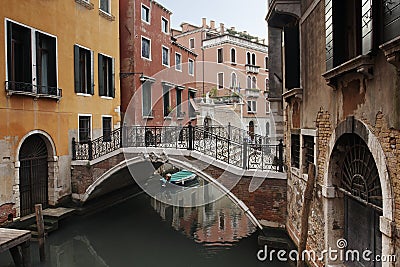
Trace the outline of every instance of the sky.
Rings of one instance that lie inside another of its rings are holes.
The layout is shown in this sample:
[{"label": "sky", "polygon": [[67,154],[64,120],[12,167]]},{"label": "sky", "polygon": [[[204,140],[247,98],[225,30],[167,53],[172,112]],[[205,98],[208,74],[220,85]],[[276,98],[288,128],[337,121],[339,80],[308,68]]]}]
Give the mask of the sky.
[{"label": "sky", "polygon": [[220,22],[225,24],[225,28],[235,27],[237,31],[246,31],[250,34],[258,37],[267,39],[267,25],[265,19],[267,11],[267,0],[155,0],[158,2],[171,11],[172,11],[171,24],[172,28],[179,29],[182,22],[187,22],[201,27],[201,18],[206,17],[208,26],[210,20],[214,20],[218,28]]}]

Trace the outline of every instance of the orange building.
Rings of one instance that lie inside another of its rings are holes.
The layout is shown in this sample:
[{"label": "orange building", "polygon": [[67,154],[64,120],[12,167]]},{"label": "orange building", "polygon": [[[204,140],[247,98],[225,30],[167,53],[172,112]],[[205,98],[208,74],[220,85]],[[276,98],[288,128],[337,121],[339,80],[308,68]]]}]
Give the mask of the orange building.
[{"label": "orange building", "polygon": [[45,207],[55,205],[64,197],[71,194],[71,141],[73,137],[80,142],[108,134],[120,124],[119,57],[119,1],[105,0],[56,0],[50,1],[28,0],[4,2],[0,11],[0,16],[3,23],[0,29],[0,59],[5,64],[0,64],[0,75],[5,89],[0,91],[0,223],[13,217],[24,216],[33,212],[34,204],[40,203]]}]

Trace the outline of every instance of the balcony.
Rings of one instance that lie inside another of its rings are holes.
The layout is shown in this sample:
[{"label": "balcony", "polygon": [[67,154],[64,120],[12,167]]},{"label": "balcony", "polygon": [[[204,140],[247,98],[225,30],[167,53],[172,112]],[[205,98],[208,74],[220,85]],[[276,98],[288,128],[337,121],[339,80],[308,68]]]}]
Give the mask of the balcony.
[{"label": "balcony", "polygon": [[54,87],[46,86],[39,86],[28,83],[10,81],[6,81],[5,84],[5,89],[7,93],[8,96],[15,94],[31,96],[37,98],[51,98],[55,99],[60,100],[62,96],[62,89]]},{"label": "balcony", "polygon": [[247,88],[249,89],[245,89],[245,94],[246,98],[258,98],[260,94],[260,90],[255,88],[254,89],[252,88]]},{"label": "balcony", "polygon": [[266,22],[267,20],[269,26],[278,28],[282,28],[286,25],[290,24],[293,21],[299,19],[301,14],[300,7],[300,0],[268,0],[267,2],[268,8],[268,12],[266,18]]},{"label": "balcony", "polygon": [[253,65],[249,64],[246,64],[246,71],[247,73],[251,73],[258,74],[259,72],[260,67],[258,66]]}]

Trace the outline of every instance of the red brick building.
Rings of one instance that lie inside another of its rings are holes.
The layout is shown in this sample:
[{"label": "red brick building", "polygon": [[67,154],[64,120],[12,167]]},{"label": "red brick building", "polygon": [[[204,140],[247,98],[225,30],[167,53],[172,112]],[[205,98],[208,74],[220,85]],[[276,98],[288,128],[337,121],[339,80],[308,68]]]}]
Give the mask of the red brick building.
[{"label": "red brick building", "polygon": [[195,65],[196,53],[175,42],[170,33],[170,18],[171,12],[157,2],[150,0],[120,0],[120,25],[121,75],[121,111],[126,123],[133,125],[170,125],[185,124],[196,117],[195,113],[194,100],[196,89],[190,85],[195,82]]}]

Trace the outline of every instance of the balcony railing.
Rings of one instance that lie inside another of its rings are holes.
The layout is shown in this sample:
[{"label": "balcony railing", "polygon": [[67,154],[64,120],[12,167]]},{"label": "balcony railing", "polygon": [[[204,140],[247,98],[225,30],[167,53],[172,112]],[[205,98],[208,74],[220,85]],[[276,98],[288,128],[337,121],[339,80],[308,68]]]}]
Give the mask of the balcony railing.
[{"label": "balcony railing", "polygon": [[250,65],[252,64],[246,64],[246,72],[258,74],[259,72],[260,66]]},{"label": "balcony railing", "polygon": [[39,86],[28,83],[11,81],[6,81],[5,84],[5,89],[7,93],[7,95],[18,94],[22,95],[26,95],[38,98],[40,97],[47,98],[51,98],[60,99],[62,96],[62,89],[54,87],[46,86]]},{"label": "balcony railing", "polygon": [[149,147],[168,148],[194,150],[240,168],[247,169],[275,170],[283,173],[283,151],[284,147],[282,141],[276,144],[269,144],[267,137],[263,137],[229,125],[228,127],[220,126],[192,126],[189,122],[189,126],[126,126],[119,128],[108,134],[106,138],[102,136],[94,140],[89,140],[82,142],[77,142],[74,137],[72,140],[72,160],[92,160],[98,158],[121,148],[138,147]]},{"label": "balcony railing", "polygon": [[245,90],[245,96],[248,97],[253,97],[258,98],[260,94],[260,90],[255,88],[249,88]]}]

